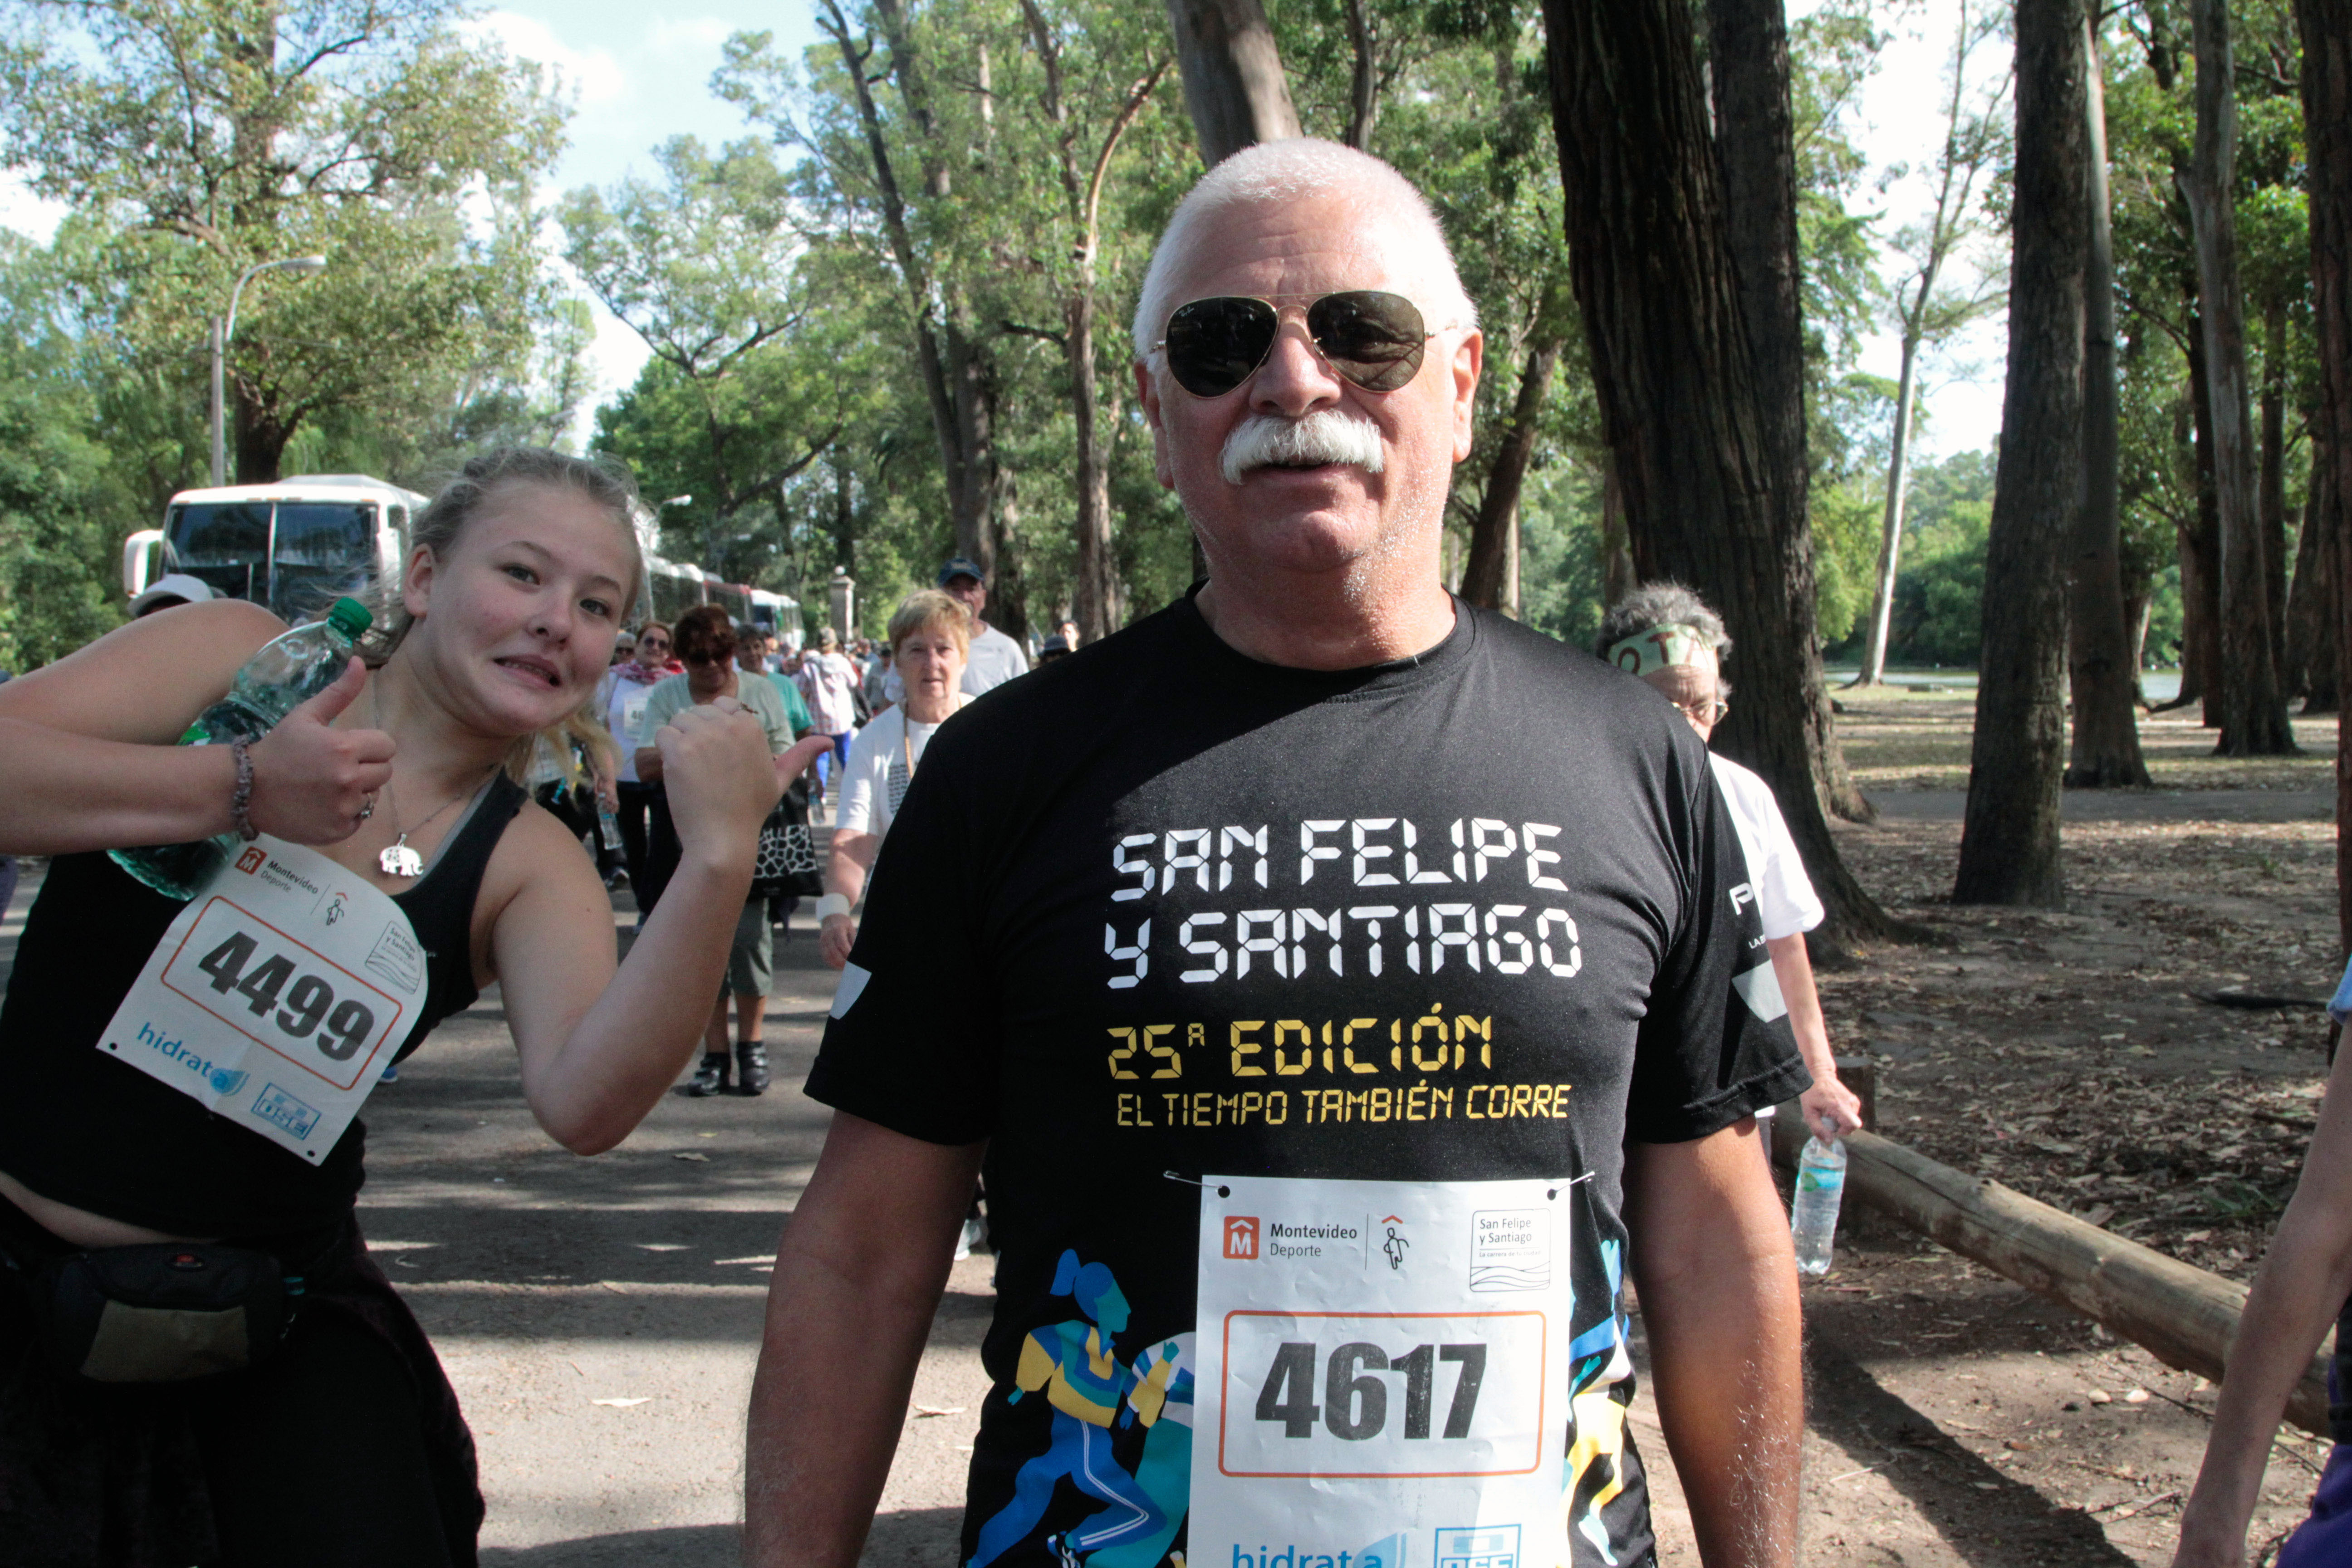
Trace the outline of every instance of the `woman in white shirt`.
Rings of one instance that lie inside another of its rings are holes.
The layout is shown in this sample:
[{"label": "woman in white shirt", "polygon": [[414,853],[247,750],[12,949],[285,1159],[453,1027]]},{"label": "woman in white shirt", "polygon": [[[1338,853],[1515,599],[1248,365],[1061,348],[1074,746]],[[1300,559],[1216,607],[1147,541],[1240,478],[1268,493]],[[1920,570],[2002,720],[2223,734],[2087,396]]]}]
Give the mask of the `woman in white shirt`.
[{"label": "woman in white shirt", "polygon": [[888,631],[895,669],[904,682],[905,698],[859,731],[847,752],[823,898],[819,901],[821,957],[834,969],[844,967],[855,941],[857,926],[851,916],[883,840],[936,729],[969,700],[960,689],[971,636],[971,618],[961,604],[942,592],[920,590],[905,600],[890,618]]}]

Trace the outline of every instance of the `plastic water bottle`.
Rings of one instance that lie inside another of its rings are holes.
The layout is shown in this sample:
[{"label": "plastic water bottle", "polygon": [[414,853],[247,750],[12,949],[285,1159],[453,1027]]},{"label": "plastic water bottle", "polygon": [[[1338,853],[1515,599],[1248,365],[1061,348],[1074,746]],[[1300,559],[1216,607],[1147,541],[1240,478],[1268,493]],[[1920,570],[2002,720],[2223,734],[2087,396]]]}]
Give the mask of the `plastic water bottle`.
[{"label": "plastic water bottle", "polygon": [[[373,624],[370,611],[355,598],[336,599],[323,620],[293,628],[258,649],[237,672],[227,696],[204,711],[178,741],[181,745],[223,744],[260,739],[296,708],[328,688],[343,674],[356,641]],[[170,898],[188,899],[214,875],[239,846],[234,832],[185,844],[111,850],[110,858],[140,881]]]},{"label": "plastic water bottle", "polygon": [[1806,1142],[1798,1165],[1791,1212],[1791,1224],[1798,1268],[1801,1273],[1817,1276],[1825,1273],[1831,1266],[1834,1231],[1847,1168],[1847,1153],[1842,1139],[1827,1142],[1814,1136]]}]

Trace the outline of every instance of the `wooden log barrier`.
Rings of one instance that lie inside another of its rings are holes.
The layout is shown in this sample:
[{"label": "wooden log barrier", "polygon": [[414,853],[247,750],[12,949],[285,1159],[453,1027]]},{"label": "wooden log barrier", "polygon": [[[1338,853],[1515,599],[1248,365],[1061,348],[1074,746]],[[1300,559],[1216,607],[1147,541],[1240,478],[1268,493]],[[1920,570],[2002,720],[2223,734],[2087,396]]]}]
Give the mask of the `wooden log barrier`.
[{"label": "wooden log barrier", "polygon": [[[2220,1381],[2247,1295],[2247,1288],[2099,1228],[1995,1182],[1965,1174],[1876,1134],[1862,1131],[1847,1137],[1846,1198],[1863,1202],[2028,1289],[2076,1310],[2145,1348],[2168,1366]],[[2323,1438],[2327,1435],[2326,1355],[2323,1347],[2290,1399],[2286,1419]],[[1793,1168],[1806,1134],[1793,1102],[1774,1118],[1774,1158]]]}]

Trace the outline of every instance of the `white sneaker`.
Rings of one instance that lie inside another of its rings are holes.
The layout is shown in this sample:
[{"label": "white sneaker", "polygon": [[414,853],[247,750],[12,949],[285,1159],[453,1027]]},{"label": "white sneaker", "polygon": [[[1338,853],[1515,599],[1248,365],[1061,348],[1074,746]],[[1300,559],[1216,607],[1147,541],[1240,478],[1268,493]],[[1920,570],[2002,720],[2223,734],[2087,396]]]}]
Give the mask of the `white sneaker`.
[{"label": "white sneaker", "polygon": [[953,1257],[957,1261],[969,1258],[976,1246],[984,1239],[984,1228],[981,1220],[974,1218],[966,1220],[963,1224]]}]

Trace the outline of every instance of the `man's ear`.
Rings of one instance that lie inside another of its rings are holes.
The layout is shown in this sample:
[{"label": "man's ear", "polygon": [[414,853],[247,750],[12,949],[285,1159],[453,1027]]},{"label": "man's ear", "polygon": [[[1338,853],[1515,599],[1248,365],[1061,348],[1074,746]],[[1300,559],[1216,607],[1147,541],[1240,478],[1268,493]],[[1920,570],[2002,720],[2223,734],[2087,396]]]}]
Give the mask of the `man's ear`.
[{"label": "man's ear", "polygon": [[1476,390],[1483,368],[1483,333],[1474,329],[1465,334],[1454,349],[1452,364],[1454,424],[1454,460],[1458,464],[1467,459],[1473,449]]},{"label": "man's ear", "polygon": [[1173,489],[1174,479],[1158,386],[1148,360],[1139,359],[1132,363],[1136,378],[1139,402],[1152,435],[1155,476],[1163,488]]}]

